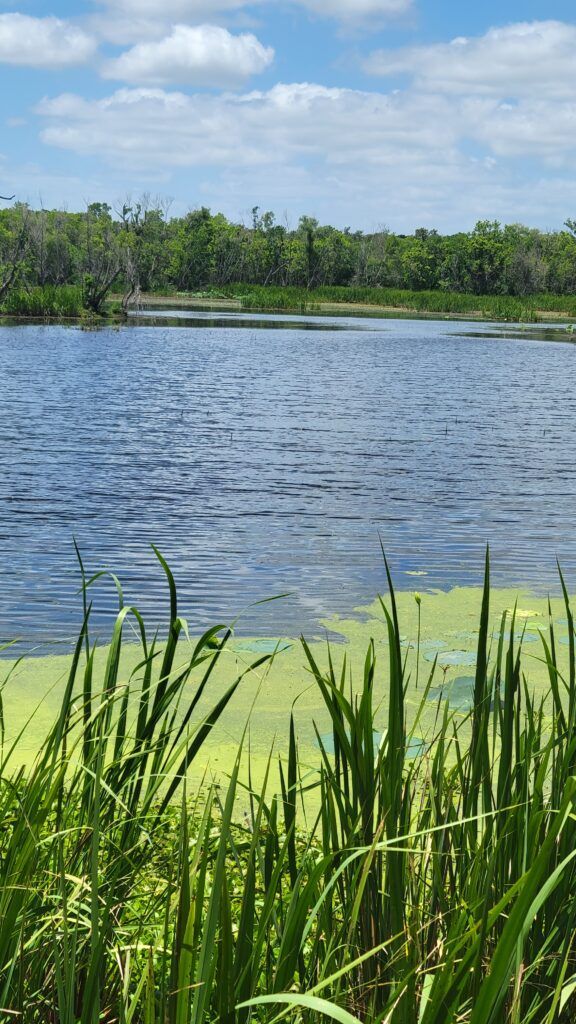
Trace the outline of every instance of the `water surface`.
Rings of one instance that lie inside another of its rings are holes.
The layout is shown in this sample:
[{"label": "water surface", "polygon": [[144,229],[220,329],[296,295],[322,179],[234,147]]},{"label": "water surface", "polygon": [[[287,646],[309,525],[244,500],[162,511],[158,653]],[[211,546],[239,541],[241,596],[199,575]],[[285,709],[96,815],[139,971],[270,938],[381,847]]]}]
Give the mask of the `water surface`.
[{"label": "water surface", "polygon": [[[60,326],[6,326],[0,328],[0,635],[59,639],[74,633],[79,621],[78,579],[72,540],[76,536],[90,572],[112,567],[122,578],[127,595],[155,618],[165,604],[166,588],[149,546],[155,542],[172,566],[191,629],[230,617],[254,602],[288,590],[292,597],[247,611],[242,621],[245,633],[274,634],[317,630],[321,617],[369,601],[384,585],[380,537],[400,587],[441,588],[480,582],[484,545],[491,543],[496,584],[530,585],[541,591],[555,583],[555,557],[559,556],[571,582],[576,580],[575,347],[546,340],[562,332],[454,322],[224,314],[164,311],[136,318],[126,327],[92,331]],[[101,583],[96,598],[103,626],[115,608],[112,584]]]}]

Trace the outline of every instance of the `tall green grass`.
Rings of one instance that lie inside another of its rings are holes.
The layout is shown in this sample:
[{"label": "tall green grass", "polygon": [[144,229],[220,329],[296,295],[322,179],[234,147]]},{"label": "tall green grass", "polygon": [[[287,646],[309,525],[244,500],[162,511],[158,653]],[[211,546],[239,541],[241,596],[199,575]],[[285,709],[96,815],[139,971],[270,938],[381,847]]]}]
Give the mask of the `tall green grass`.
[{"label": "tall green grass", "polygon": [[81,317],[83,310],[82,290],[79,286],[71,285],[56,286],[47,285],[28,289],[15,289],[9,292],[2,305],[1,309],[3,313],[17,317],[50,318],[64,319]]},{"label": "tall green grass", "polygon": [[[241,284],[195,294],[194,298],[208,301],[212,298],[224,299],[229,298],[239,301],[242,308],[300,312],[319,311],[323,305],[346,305],[378,306],[412,312],[442,315],[481,316],[488,319],[531,322],[546,319],[546,314],[559,314],[569,318],[576,318],[576,296],[543,294],[522,297],[490,295],[485,296],[439,291],[410,291],[401,289],[353,286],[324,286],[308,290],[304,288],[249,285]],[[85,314],[82,289],[74,285],[49,286],[26,289],[18,288],[9,292],[0,309],[0,313],[13,316],[60,319],[79,318]],[[165,291],[157,294],[169,294]]]},{"label": "tall green grass", "polygon": [[[277,768],[272,753],[264,778],[246,788],[239,767],[250,751],[239,749],[225,788],[191,789],[188,770],[243,679],[232,676],[224,693],[214,693],[210,710],[200,712],[231,634],[219,626],[192,642],[178,611],[175,583],[163,562],[171,597],[167,638],[149,637],[137,609],[121,605],[110,642],[103,684],[96,693],[90,623],[90,581],[85,580],[85,614],[57,719],[31,770],[18,765],[18,738],[2,746],[0,773],[0,1007],[6,1019],[63,1024],[198,1024],[280,1020],[441,1024],[569,1024],[576,1013],[576,670],[572,611],[565,595],[571,640],[568,672],[559,670],[552,617],[540,655],[547,667],[550,691],[537,702],[526,681],[515,616],[504,617],[496,644],[491,646],[489,565],[481,608],[473,709],[465,718],[439,703],[435,732],[426,751],[412,752],[420,715],[407,730],[405,700],[411,682],[392,585],[382,607],[386,645],[370,642],[360,678],[353,679],[346,658],[328,647],[323,667],[305,642],[301,645],[308,676],[318,688],[333,725],[330,751],[320,736],[317,768],[299,753],[295,724],[287,708],[288,755]],[[124,633],[131,621],[139,638],[140,665],[127,679],[122,673]],[[384,739],[374,748],[375,710],[385,696],[388,720]],[[240,790],[251,811],[243,822],[236,813],[236,797]],[[422,711],[436,673],[433,665],[422,695]]]},{"label": "tall green grass", "polygon": [[411,291],[402,289],[353,286],[327,286],[310,289],[291,287],[236,285],[225,289],[229,295],[240,300],[242,306],[246,309],[313,310],[324,304],[352,304],[380,306],[409,311],[450,315],[480,315],[486,318],[528,322],[542,319],[545,313],[563,314],[567,317],[576,317],[576,296],[541,294],[519,298],[505,295],[483,295],[438,291]]}]

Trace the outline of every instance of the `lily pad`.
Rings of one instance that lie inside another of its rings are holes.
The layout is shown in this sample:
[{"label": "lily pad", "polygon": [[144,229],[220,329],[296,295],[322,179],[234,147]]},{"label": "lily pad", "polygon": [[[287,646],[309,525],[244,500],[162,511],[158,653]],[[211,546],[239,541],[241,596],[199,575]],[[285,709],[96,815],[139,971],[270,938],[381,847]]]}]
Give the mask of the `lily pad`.
[{"label": "lily pad", "polygon": [[[422,738],[414,736],[407,741],[406,748],[406,759],[413,760],[422,756],[427,752],[428,746]],[[333,732],[321,735],[320,739],[325,752],[333,756],[335,752],[334,739]],[[375,730],[373,732],[374,754],[376,755],[381,745],[384,734]],[[317,739],[315,745],[320,748],[320,745]]]},{"label": "lily pad", "polygon": [[407,741],[406,750],[406,758],[409,760],[414,760],[419,757],[425,756],[430,746],[420,737],[414,736]]},{"label": "lily pad", "polygon": [[471,676],[461,676],[439,687],[431,688],[428,698],[430,702],[441,700],[447,701],[450,709],[458,711],[467,712],[473,708],[474,704],[475,677]]},{"label": "lily pad", "polygon": [[[541,614],[535,610],[517,608],[515,611],[515,615],[517,619],[526,619],[538,616]],[[514,610],[515,609],[511,608],[507,610],[509,616],[514,616]]]},{"label": "lily pad", "polygon": [[441,667],[464,666],[471,666],[476,664],[476,653],[468,651],[460,650],[447,651],[439,653],[436,651],[430,650],[423,653],[426,661],[433,662],[437,657],[437,664]]},{"label": "lily pad", "polygon": [[238,641],[234,646],[234,650],[239,653],[270,654],[279,653],[290,649],[294,645],[281,640],[260,638],[262,639],[255,639],[242,641]]},{"label": "lily pad", "polygon": [[[537,641],[538,637],[532,633],[527,631],[526,633],[518,632],[513,635],[513,639],[516,644],[525,643],[533,643]],[[495,631],[492,635],[494,640],[497,641],[500,639],[500,631]],[[509,632],[505,631],[504,636],[505,644],[509,644],[510,636]]]},{"label": "lily pad", "polygon": [[441,640],[427,639],[421,641],[421,648],[424,650],[436,651],[445,649],[448,645],[445,641]]},{"label": "lily pad", "polygon": [[[325,752],[331,755],[335,754],[334,734],[332,732],[321,735],[320,739]],[[382,739],[383,733],[373,730],[373,734],[374,754],[378,752]],[[315,740],[315,744],[320,750],[320,745],[317,739]]]}]

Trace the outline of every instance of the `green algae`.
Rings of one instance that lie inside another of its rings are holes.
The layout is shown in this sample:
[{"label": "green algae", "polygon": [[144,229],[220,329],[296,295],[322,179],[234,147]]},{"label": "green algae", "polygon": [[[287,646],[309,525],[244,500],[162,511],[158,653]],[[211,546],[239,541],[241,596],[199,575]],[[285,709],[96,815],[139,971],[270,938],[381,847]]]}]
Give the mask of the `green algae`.
[{"label": "green algae", "polygon": [[263,638],[246,640],[237,642],[233,645],[233,649],[239,653],[243,652],[255,654],[273,654],[285,651],[292,647],[293,643],[276,639]]},{"label": "green algae", "polygon": [[[297,639],[283,638],[236,637],[223,651],[198,708],[198,716],[204,715],[240,673],[247,672],[235,696],[203,748],[193,773],[222,776],[233,762],[237,747],[247,726],[255,780],[263,773],[272,747],[282,757],[286,752],[290,712],[292,708],[301,757],[311,765],[318,764],[315,726],[322,736],[331,727],[323,701],[312,678],[302,646]],[[418,605],[412,592],[397,592],[398,613],[405,647],[407,688],[406,697],[409,730],[421,703],[422,681],[427,679],[437,658],[432,687],[449,684],[462,676],[461,668],[475,663],[482,592],[481,587],[421,592],[420,687],[416,688]],[[0,660],[0,683],[13,671],[2,692],[7,741],[18,738],[17,756],[24,764],[34,757],[58,712],[70,661],[68,656],[56,654],[40,658],[26,658],[16,667],[16,658]],[[368,642],[374,639],[377,662],[375,692],[378,706],[377,727],[383,730],[386,722],[388,665],[387,626],[379,599],[347,616],[335,616],[323,621],[322,627],[344,639],[345,645],[330,645],[337,674],[346,658],[347,676],[353,687],[360,687]],[[547,599],[511,589],[494,589],[491,596],[491,630],[497,630],[503,614],[517,603],[529,611],[539,628],[545,629],[548,618]],[[548,692],[549,681],[539,644],[533,643],[523,657],[523,669],[530,691],[541,698]],[[435,729],[438,701],[429,703],[420,715],[418,729],[424,743]],[[123,647],[121,669],[126,679],[138,668],[142,652],[137,645]],[[310,640],[310,649],[322,671],[329,667],[326,639]],[[102,679],[108,650],[104,647],[96,649],[94,670],[95,688]],[[566,615],[560,593],[551,600],[553,618]],[[271,660],[254,671],[249,667],[262,656],[263,642]],[[178,652],[184,665],[189,649],[183,641]],[[186,691],[192,696],[198,683],[199,676],[191,680]],[[491,645],[491,660],[497,655],[497,639]],[[278,604],[279,623],[283,612]]]}]

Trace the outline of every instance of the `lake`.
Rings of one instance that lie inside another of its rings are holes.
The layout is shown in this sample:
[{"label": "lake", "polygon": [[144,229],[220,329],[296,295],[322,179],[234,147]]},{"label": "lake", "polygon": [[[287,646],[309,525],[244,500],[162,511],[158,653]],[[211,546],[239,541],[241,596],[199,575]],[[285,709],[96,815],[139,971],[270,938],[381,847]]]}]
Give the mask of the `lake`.
[{"label": "lake", "polygon": [[[380,538],[400,589],[443,589],[480,583],[485,543],[490,542],[496,585],[528,585],[541,592],[554,585],[556,555],[573,583],[576,566],[576,349],[571,343],[555,343],[544,329],[438,321],[161,311],[157,316],[135,316],[127,326],[97,330],[41,325],[0,326],[0,540],[0,636],[22,636],[39,645],[73,635],[81,618],[74,536],[91,573],[107,567],[119,573],[127,594],[155,621],[165,615],[166,585],[150,546],[156,544],[172,567],[191,630],[230,618],[257,601],[290,591],[281,603],[261,604],[244,612],[239,631],[263,634],[318,632],[320,619],[371,600],[385,585]],[[112,583],[102,580],[94,594],[100,623],[107,627],[116,605]]]}]

